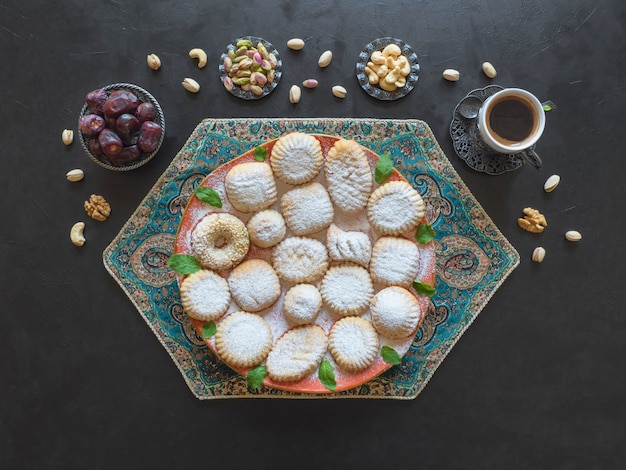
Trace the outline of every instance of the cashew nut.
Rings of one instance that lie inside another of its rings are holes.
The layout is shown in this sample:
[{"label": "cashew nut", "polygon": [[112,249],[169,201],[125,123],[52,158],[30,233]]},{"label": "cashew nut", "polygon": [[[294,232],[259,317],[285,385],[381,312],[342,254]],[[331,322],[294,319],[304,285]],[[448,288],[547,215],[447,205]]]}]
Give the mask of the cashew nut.
[{"label": "cashew nut", "polygon": [[381,65],[381,64],[385,64],[386,60],[381,51],[374,51],[371,56],[371,60],[373,63]]},{"label": "cashew nut", "polygon": [[83,234],[85,223],[83,222],[76,222],[72,227],[70,231],[70,238],[72,242],[75,246],[83,246],[86,240]]},{"label": "cashew nut", "polygon": [[374,85],[379,83],[379,77],[371,68],[366,66],[364,70],[368,77],[368,80],[370,84]]},{"label": "cashew nut", "polygon": [[388,45],[383,49],[382,54],[384,56],[393,56],[397,57],[401,55],[403,53],[398,45],[392,43]]},{"label": "cashew nut", "polygon": [[195,48],[189,51],[189,56],[192,58],[197,58],[198,60],[198,65],[197,63],[198,68],[203,68],[207,63],[207,55],[205,51],[199,48]]}]

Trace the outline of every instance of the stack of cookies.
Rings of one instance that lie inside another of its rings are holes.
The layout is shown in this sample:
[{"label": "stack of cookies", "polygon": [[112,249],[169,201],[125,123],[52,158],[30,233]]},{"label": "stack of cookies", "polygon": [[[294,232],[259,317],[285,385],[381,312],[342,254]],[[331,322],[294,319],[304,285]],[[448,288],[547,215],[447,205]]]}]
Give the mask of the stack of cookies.
[{"label": "stack of cookies", "polygon": [[190,249],[203,268],[180,282],[182,304],[189,317],[203,322],[214,321],[218,327],[212,344],[218,356],[230,366],[240,371],[264,364],[271,385],[293,384],[303,380],[316,380],[314,375],[322,360],[329,359],[339,375],[361,374],[380,359],[380,346],[413,338],[424,314],[411,283],[419,276],[423,257],[422,248],[412,239],[417,227],[425,221],[425,205],[418,192],[399,176],[378,186],[373,177],[375,163],[355,140],[329,139],[303,133],[290,133],[267,145],[269,157],[266,161],[246,161],[232,165],[223,178],[223,192],[227,199],[221,212],[208,213],[195,225],[191,234]]}]

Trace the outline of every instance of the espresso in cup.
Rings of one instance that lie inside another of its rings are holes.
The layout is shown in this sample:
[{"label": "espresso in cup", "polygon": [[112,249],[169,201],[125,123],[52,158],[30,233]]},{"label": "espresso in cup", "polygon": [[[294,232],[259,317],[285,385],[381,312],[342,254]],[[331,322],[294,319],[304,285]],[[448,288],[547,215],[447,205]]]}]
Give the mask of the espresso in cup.
[{"label": "espresso in cup", "polygon": [[485,101],[479,112],[479,131],[484,142],[497,152],[506,154],[522,152],[535,144],[540,137],[545,127],[545,113],[540,101],[532,94],[524,90],[512,88],[497,92]]}]

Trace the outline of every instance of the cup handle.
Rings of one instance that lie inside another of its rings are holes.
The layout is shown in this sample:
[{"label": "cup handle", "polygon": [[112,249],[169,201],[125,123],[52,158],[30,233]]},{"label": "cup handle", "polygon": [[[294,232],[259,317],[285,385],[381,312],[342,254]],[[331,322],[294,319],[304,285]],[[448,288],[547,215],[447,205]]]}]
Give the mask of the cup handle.
[{"label": "cup handle", "polygon": [[539,169],[543,166],[542,161],[538,154],[533,150],[532,149],[528,149],[523,152],[522,151],[522,156],[526,162],[534,166],[535,168]]}]

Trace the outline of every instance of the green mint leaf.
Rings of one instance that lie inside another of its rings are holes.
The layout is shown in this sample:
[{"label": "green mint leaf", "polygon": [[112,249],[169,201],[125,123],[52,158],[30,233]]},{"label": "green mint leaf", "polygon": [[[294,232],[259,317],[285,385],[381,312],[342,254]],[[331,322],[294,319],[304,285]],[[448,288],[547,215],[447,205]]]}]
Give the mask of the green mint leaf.
[{"label": "green mint leaf", "polygon": [[415,235],[415,239],[418,243],[423,244],[427,244],[435,238],[435,232],[431,225],[427,223],[423,223],[419,225],[419,226],[417,231]]},{"label": "green mint leaf", "polygon": [[333,368],[328,360],[323,360],[320,365],[318,373],[318,377],[323,385],[330,390],[336,390],[336,382],[334,373]]},{"label": "green mint leaf", "polygon": [[383,184],[388,177],[393,171],[393,162],[390,157],[389,153],[385,152],[380,157],[375,167],[375,181],[379,184]]},{"label": "green mint leaf", "polygon": [[545,112],[548,112],[552,110],[556,110],[557,108],[557,106],[553,102],[549,100],[541,104]]},{"label": "green mint leaf", "polygon": [[400,356],[396,350],[386,345],[384,345],[381,350],[381,355],[384,361],[390,364],[395,365],[401,364],[402,360]]},{"label": "green mint leaf", "polygon": [[259,387],[262,383],[267,373],[265,366],[260,365],[255,367],[248,372],[246,376],[247,382],[250,389],[255,389]]},{"label": "green mint leaf", "polygon": [[205,322],[202,326],[202,337],[207,339],[213,337],[215,334],[217,329],[215,323],[212,321],[207,321],[209,322]]},{"label": "green mint leaf", "polygon": [[432,285],[425,283],[422,282],[417,279],[413,281],[413,287],[418,294],[424,296],[428,297],[432,297],[436,292],[436,290]]},{"label": "green mint leaf", "polygon": [[194,193],[200,200],[209,204],[212,206],[220,208],[222,207],[222,202],[220,197],[218,193],[214,190],[210,188],[201,186],[195,188]]},{"label": "green mint leaf", "polygon": [[176,273],[185,275],[195,273],[201,269],[200,263],[194,256],[182,254],[174,254],[169,257],[167,262],[168,266],[176,272]]},{"label": "green mint leaf", "polygon": [[259,146],[254,149],[254,158],[258,161],[265,161],[268,157],[268,153],[266,149],[260,146]]}]

